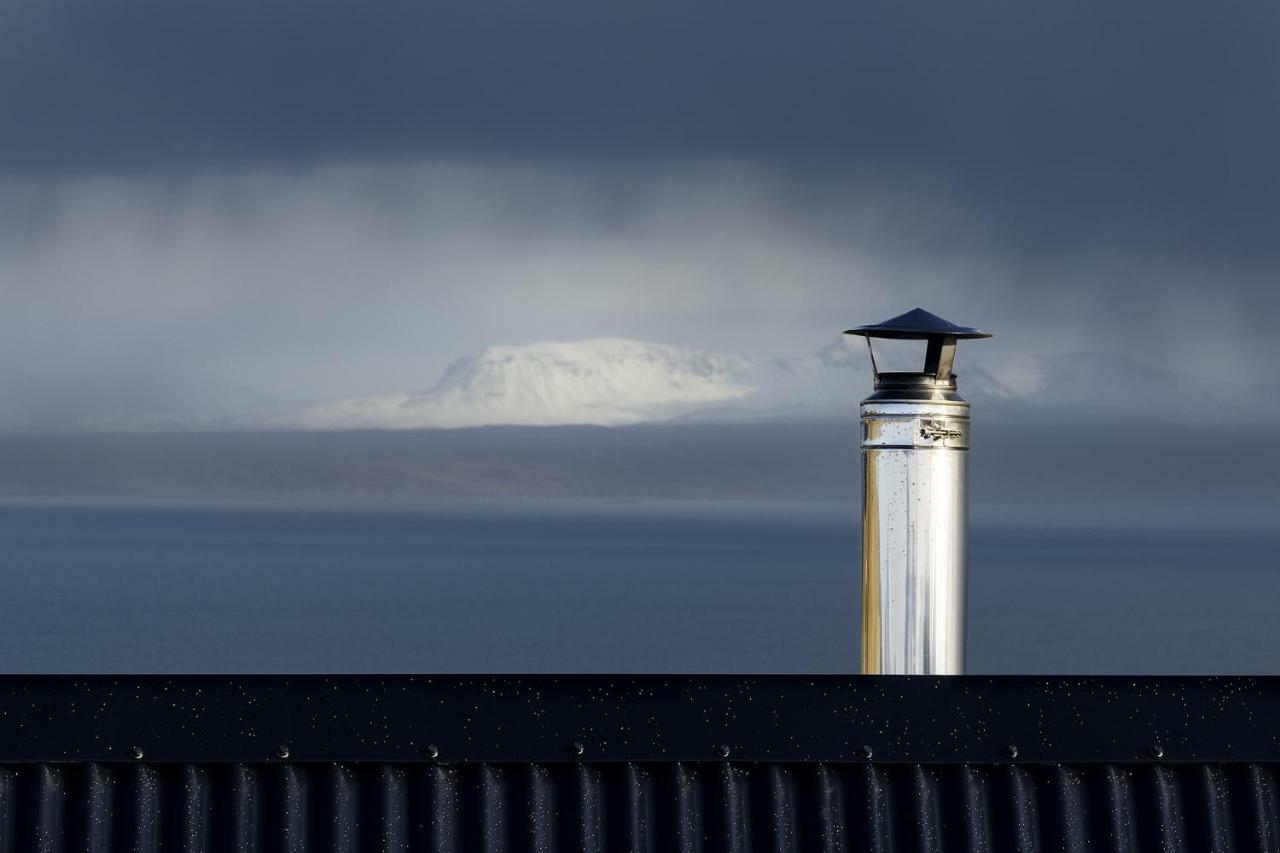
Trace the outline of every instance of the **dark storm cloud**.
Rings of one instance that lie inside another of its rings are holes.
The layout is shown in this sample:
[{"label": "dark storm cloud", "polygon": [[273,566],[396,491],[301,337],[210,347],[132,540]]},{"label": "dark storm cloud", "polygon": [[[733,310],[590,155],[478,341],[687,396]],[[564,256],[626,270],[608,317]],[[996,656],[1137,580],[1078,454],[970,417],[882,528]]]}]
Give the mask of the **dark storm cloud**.
[{"label": "dark storm cloud", "polygon": [[922,159],[987,176],[1097,169],[1141,183],[1202,185],[1256,176],[1280,141],[1274,99],[1280,66],[1275,44],[1280,8],[1271,3],[1084,2],[1006,3],[667,2],[333,3],[248,2],[192,3],[77,0],[8,0],[0,32],[6,126],[2,158],[6,168],[86,169],[346,156],[500,153],[638,157],[697,154],[839,159],[875,157]]},{"label": "dark storm cloud", "polygon": [[[438,157],[651,161],[714,156],[764,160],[822,185],[836,169],[891,163],[941,176],[980,200],[988,217],[1031,232],[1068,227],[1093,240],[1122,225],[1131,241],[1190,241],[1236,254],[1270,254],[1280,209],[1280,113],[1273,98],[1280,87],[1280,7],[1273,3],[1085,2],[739,2],[338,3],[9,0],[0,12],[0,167],[13,173],[300,166],[319,161]],[[1052,235],[1030,233],[1036,242],[1055,242]]]}]

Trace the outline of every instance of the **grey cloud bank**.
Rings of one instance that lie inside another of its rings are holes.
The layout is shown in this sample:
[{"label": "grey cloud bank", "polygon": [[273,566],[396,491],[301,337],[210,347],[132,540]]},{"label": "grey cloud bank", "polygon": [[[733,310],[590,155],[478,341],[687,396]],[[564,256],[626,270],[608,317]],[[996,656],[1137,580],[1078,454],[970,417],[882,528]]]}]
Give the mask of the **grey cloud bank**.
[{"label": "grey cloud bank", "polygon": [[998,337],[961,355],[992,368],[1077,352],[1107,352],[1190,375],[1269,381],[1266,365],[1278,352],[1267,317],[1278,301],[1262,269],[1108,247],[1029,255],[991,232],[980,211],[919,180],[834,181],[821,194],[753,164],[703,163],[649,171],[645,180],[565,167],[465,164],[331,166],[298,177],[266,172],[168,179],[132,177],[13,179],[0,207],[39,206],[43,220],[34,236],[8,240],[0,259],[6,309],[0,320],[0,357],[15,368],[0,378],[1,424],[10,429],[81,428],[142,422],[241,423],[245,416],[338,399],[427,390],[452,360],[491,345],[618,335],[757,358],[809,355],[849,324],[883,318],[916,304],[996,330]]}]

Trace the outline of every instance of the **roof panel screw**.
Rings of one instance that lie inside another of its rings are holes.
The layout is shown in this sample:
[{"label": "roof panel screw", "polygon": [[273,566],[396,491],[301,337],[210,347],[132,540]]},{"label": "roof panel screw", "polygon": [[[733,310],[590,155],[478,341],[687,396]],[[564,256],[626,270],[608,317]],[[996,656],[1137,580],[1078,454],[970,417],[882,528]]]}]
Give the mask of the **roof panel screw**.
[{"label": "roof panel screw", "polygon": [[142,748],[138,746],[133,746],[131,749],[131,754],[134,759],[139,760],[144,757],[144,752]]},{"label": "roof panel screw", "polygon": [[287,759],[290,755],[290,750],[288,744],[282,744],[276,747],[276,757],[283,759]]},{"label": "roof panel screw", "polygon": [[430,759],[435,759],[439,757],[439,749],[435,744],[430,744],[423,750],[423,754]]},{"label": "roof panel screw", "polygon": [[582,756],[585,751],[585,746],[583,742],[579,741],[575,741],[571,746],[571,752],[576,756]]},{"label": "roof panel screw", "polygon": [[874,751],[872,747],[868,745],[865,745],[860,748],[859,752],[861,756],[867,759],[871,759],[874,755]]},{"label": "roof panel screw", "polygon": [[722,758],[728,758],[731,753],[730,746],[723,744],[716,746],[715,754]]},{"label": "roof panel screw", "polygon": [[1157,744],[1152,747],[1150,751],[1151,756],[1157,759],[1161,759],[1164,755],[1164,751],[1161,745]]},{"label": "roof panel screw", "polygon": [[1017,758],[1019,754],[1018,749],[1016,745],[1008,745],[1005,750],[1005,754],[1010,758]]}]

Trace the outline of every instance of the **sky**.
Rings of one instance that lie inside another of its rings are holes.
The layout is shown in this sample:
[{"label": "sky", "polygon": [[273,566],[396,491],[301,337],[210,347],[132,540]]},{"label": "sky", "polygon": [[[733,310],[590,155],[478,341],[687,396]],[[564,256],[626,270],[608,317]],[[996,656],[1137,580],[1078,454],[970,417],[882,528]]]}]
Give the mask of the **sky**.
[{"label": "sky", "polygon": [[[492,345],[614,336],[762,357],[811,353],[848,328],[917,306],[997,333],[982,357],[996,362],[1097,352],[1210,380],[1274,384],[1280,299],[1280,50],[1280,6],[1270,2],[1135,0],[1019,2],[703,2],[699,0],[384,3],[274,1],[0,0],[0,394],[0,428],[41,431],[74,428],[106,413],[164,407],[235,411],[266,401],[303,403],[430,388],[451,360]],[[1152,417],[1146,395],[1132,415]]]}]

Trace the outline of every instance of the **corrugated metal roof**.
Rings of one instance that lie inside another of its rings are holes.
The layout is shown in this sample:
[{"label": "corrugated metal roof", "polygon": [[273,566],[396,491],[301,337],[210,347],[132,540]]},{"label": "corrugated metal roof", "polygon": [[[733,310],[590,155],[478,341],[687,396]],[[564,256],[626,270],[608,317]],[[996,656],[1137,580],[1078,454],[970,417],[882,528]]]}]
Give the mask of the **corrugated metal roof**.
[{"label": "corrugated metal roof", "polygon": [[136,677],[0,676],[0,853],[195,851],[662,851],[1280,851],[1280,679],[961,678],[562,676],[374,676]]},{"label": "corrugated metal roof", "polygon": [[0,851],[305,851],[803,851],[1274,850],[1280,847],[1276,767],[1256,764],[1116,765],[851,765],[706,762],[676,763],[391,765],[387,764],[29,764],[0,768]]}]

